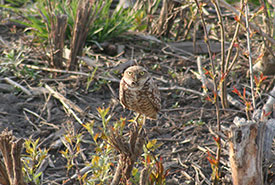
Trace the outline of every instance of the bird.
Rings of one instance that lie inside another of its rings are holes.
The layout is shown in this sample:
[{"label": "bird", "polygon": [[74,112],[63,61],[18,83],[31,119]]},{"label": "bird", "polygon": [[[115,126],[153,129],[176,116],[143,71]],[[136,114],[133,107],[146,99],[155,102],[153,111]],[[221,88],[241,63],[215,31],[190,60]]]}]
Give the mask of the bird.
[{"label": "bird", "polygon": [[136,65],[127,68],[124,72],[120,81],[119,94],[120,103],[121,103],[123,107],[136,112],[138,115],[135,120],[137,120],[141,114],[145,117],[144,122],[146,118],[153,119],[151,120],[156,120],[158,116],[158,112],[160,111],[161,107],[161,98],[159,90],[149,72],[145,68],[141,66]]}]

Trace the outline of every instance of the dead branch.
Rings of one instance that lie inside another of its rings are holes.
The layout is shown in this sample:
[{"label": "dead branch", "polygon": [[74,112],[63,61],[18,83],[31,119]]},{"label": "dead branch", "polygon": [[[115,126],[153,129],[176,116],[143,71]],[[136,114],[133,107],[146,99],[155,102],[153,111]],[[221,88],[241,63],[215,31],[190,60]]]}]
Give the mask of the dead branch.
[{"label": "dead branch", "polygon": [[59,100],[68,111],[68,112],[72,114],[75,119],[82,125],[83,124],[79,117],[77,116],[73,110],[73,109],[82,115],[84,115],[84,111],[78,106],[75,104],[70,100],[66,98],[61,94],[59,92],[55,91],[49,86],[46,83],[45,88],[50,91],[49,92],[53,94],[53,96]]},{"label": "dead branch", "polygon": [[32,94],[30,91],[21,85],[14,81],[9,78],[6,77],[4,78],[6,82],[16,87],[21,89],[23,92],[29,96],[33,95]]},{"label": "dead branch", "polygon": [[[21,64],[19,65],[20,67],[24,66],[32,69],[39,70],[47,71],[52,72],[63,73],[68,74],[79,75],[89,77],[91,76],[91,74],[83,72],[73,71],[63,70],[51,68],[44,67],[40,67],[32,65],[26,64]],[[120,81],[119,79],[115,78],[111,78],[103,76],[97,75],[95,77],[100,79],[104,79],[110,81],[119,83]]]},{"label": "dead branch", "polygon": [[161,87],[157,88],[161,91],[164,91],[177,90],[185,91],[191,93],[198,95],[202,97],[206,96],[204,95],[206,94],[201,93],[198,91],[182,87],[176,86],[172,86],[170,87]]}]

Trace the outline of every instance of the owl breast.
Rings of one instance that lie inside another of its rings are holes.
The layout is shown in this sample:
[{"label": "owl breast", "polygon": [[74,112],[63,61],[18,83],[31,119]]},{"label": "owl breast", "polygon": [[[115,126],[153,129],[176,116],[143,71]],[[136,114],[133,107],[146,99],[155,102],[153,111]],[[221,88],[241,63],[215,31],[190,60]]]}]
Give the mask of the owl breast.
[{"label": "owl breast", "polygon": [[156,119],[157,118],[157,114],[161,107],[160,100],[160,94],[157,88],[154,83],[152,78],[149,78],[144,84],[141,88],[135,89],[129,88],[129,87],[126,82],[122,79],[120,83],[120,101],[123,106],[138,113],[145,115],[148,118],[152,119]]}]

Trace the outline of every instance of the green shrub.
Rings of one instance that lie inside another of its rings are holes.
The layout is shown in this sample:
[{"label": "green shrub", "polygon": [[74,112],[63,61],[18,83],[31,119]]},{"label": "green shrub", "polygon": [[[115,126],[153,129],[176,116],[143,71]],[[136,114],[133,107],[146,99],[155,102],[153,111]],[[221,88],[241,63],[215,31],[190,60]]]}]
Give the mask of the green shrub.
[{"label": "green shrub", "polygon": [[[76,15],[79,0],[37,0],[33,7],[29,8],[19,9],[14,8],[10,6],[1,6],[3,7],[11,9],[24,17],[24,21],[13,20],[29,27],[29,31],[33,34],[34,33],[40,40],[38,41],[47,41],[49,37],[52,22],[50,18],[52,13],[53,16],[60,14],[64,14],[68,16],[68,26],[66,32],[66,38],[70,39]],[[111,13],[110,7],[113,0],[96,0],[94,6],[94,10],[97,16],[96,20],[91,24],[87,40],[89,42],[94,42],[92,41],[101,42],[113,38],[127,31],[133,27],[136,15],[140,12],[133,12],[131,9],[115,11],[116,12]]]}]

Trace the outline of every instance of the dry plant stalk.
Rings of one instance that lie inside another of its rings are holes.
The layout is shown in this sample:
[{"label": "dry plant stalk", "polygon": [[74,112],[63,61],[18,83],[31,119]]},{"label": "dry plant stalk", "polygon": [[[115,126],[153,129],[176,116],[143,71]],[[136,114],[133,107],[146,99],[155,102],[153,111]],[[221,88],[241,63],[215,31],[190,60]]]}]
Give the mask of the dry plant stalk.
[{"label": "dry plant stalk", "polygon": [[22,148],[24,141],[22,138],[15,141],[16,138],[12,135],[12,131],[8,131],[6,128],[0,135],[0,148],[4,161],[4,165],[1,160],[0,165],[0,182],[1,184],[10,185],[27,185],[24,181],[22,170],[22,166],[20,158]]},{"label": "dry plant stalk", "polygon": [[71,51],[69,61],[67,67],[70,70],[75,70],[77,66],[77,56],[81,56],[82,54],[82,50],[85,44],[85,41],[87,37],[91,23],[95,20],[96,16],[96,11],[97,5],[95,4],[95,0],[82,0],[84,1],[79,1],[78,5],[76,18],[72,35],[71,47],[70,45]]},{"label": "dry plant stalk", "polygon": [[[225,30],[223,22],[222,15],[220,7],[219,2],[218,0],[212,1],[212,2],[216,10],[217,15],[219,20],[218,23],[220,27],[221,41],[220,39],[221,45],[221,75],[225,75],[226,70],[225,53]],[[226,79],[223,79],[221,83],[221,103],[223,108],[227,108],[229,107],[227,97]]]},{"label": "dry plant stalk", "polygon": [[129,135],[129,139],[119,134],[117,130],[111,130],[109,140],[110,144],[116,149],[119,154],[119,160],[114,177],[112,181],[111,185],[118,185],[122,179],[123,183],[123,184],[127,184],[128,180],[130,179],[132,170],[136,161],[141,154],[143,150],[143,146],[145,142],[145,134],[142,128],[138,129],[136,125],[134,124],[133,128],[131,128]]},{"label": "dry plant stalk", "polygon": [[9,184],[9,178],[7,172],[7,171],[3,162],[1,160],[0,162],[0,184]]},{"label": "dry plant stalk", "polygon": [[53,49],[51,53],[51,64],[54,68],[61,69],[63,68],[62,61],[63,63],[63,53],[65,38],[65,34],[67,26],[67,15],[50,15],[55,17],[56,18],[51,17],[55,21],[52,21],[52,27],[50,36],[52,40],[52,42],[51,42],[54,48]]},{"label": "dry plant stalk", "polygon": [[147,184],[149,177],[149,169],[148,168],[144,168],[141,172],[140,176],[139,185],[147,185]]},{"label": "dry plant stalk", "polygon": [[[241,24],[240,23],[238,20],[237,25],[232,40],[228,49],[228,52],[226,58],[225,70],[226,74],[225,72],[226,78],[227,76],[231,70],[233,66],[237,60],[237,59],[239,55],[239,47],[236,47],[237,50],[235,55],[232,61],[231,60],[231,64],[229,66],[229,62],[233,49],[235,43],[238,43],[238,39],[237,37],[239,33],[240,28]],[[244,6],[244,0],[241,0],[240,3],[241,9],[240,7],[240,12],[238,16],[238,19],[240,20],[242,18]]]},{"label": "dry plant stalk", "polygon": [[255,97],[254,90],[254,81],[253,76],[254,78],[253,71],[252,54],[251,46],[250,41],[250,27],[248,17],[249,13],[249,9],[248,0],[245,0],[245,16],[246,30],[247,42],[247,46],[249,57],[248,55],[249,63],[249,67],[250,83],[251,90],[252,102],[253,108],[255,111],[256,107]]},{"label": "dry plant stalk", "polygon": [[[202,12],[201,7],[198,1],[199,0],[195,0],[196,6],[198,7],[200,16],[201,19],[204,32],[204,37],[207,48],[209,55],[209,59],[211,62],[211,67],[213,76],[214,94],[214,101],[216,110],[217,126],[217,132],[220,133],[221,131],[220,117],[220,113],[219,100],[217,95],[218,93],[217,80],[216,75],[215,64],[213,60],[210,44],[208,33],[206,27],[206,25],[203,13]],[[218,145],[216,153],[216,159],[217,163],[216,167],[217,167],[216,171],[217,175],[215,175],[214,184],[218,184],[220,173],[219,165],[220,161],[221,151],[221,146],[220,139],[218,139],[217,142]],[[217,138],[219,137],[218,135]]]},{"label": "dry plant stalk", "polygon": [[155,28],[153,28],[153,34],[157,34],[159,36],[168,36],[176,19],[180,13],[180,11],[175,12],[174,9],[181,6],[181,4],[177,2],[167,0],[163,0],[163,4],[161,10],[159,18],[159,21]]},{"label": "dry plant stalk", "polygon": [[133,10],[136,11],[141,10],[144,6],[147,15],[148,15],[146,19],[146,24],[147,24],[146,28],[146,32],[151,33],[153,32],[155,26],[152,25],[155,25],[151,16],[154,14],[153,10],[156,5],[158,1],[159,0],[150,0],[146,1],[142,0],[136,0],[135,6],[134,6]]},{"label": "dry plant stalk", "polygon": [[51,0],[47,0],[47,5],[46,3],[47,8],[47,12],[50,20],[48,21],[46,17],[41,12],[41,14],[44,19],[46,23],[46,27],[49,34],[48,41],[49,41],[50,49],[50,66],[58,69],[62,69],[63,67],[62,63],[63,59],[63,51],[65,39],[65,34],[67,26],[67,15],[61,14],[63,15],[57,14],[56,14],[54,9],[53,7],[57,5],[55,3],[50,1]]},{"label": "dry plant stalk", "polygon": [[82,115],[84,115],[84,111],[77,105],[75,104],[70,100],[66,98],[60,93],[56,91],[46,84],[45,83],[45,87],[51,94],[52,92],[53,96],[59,100],[70,114],[72,114],[75,119],[77,120],[80,125],[84,125],[83,124],[81,120],[76,114],[73,110],[74,110],[81,114]]}]

